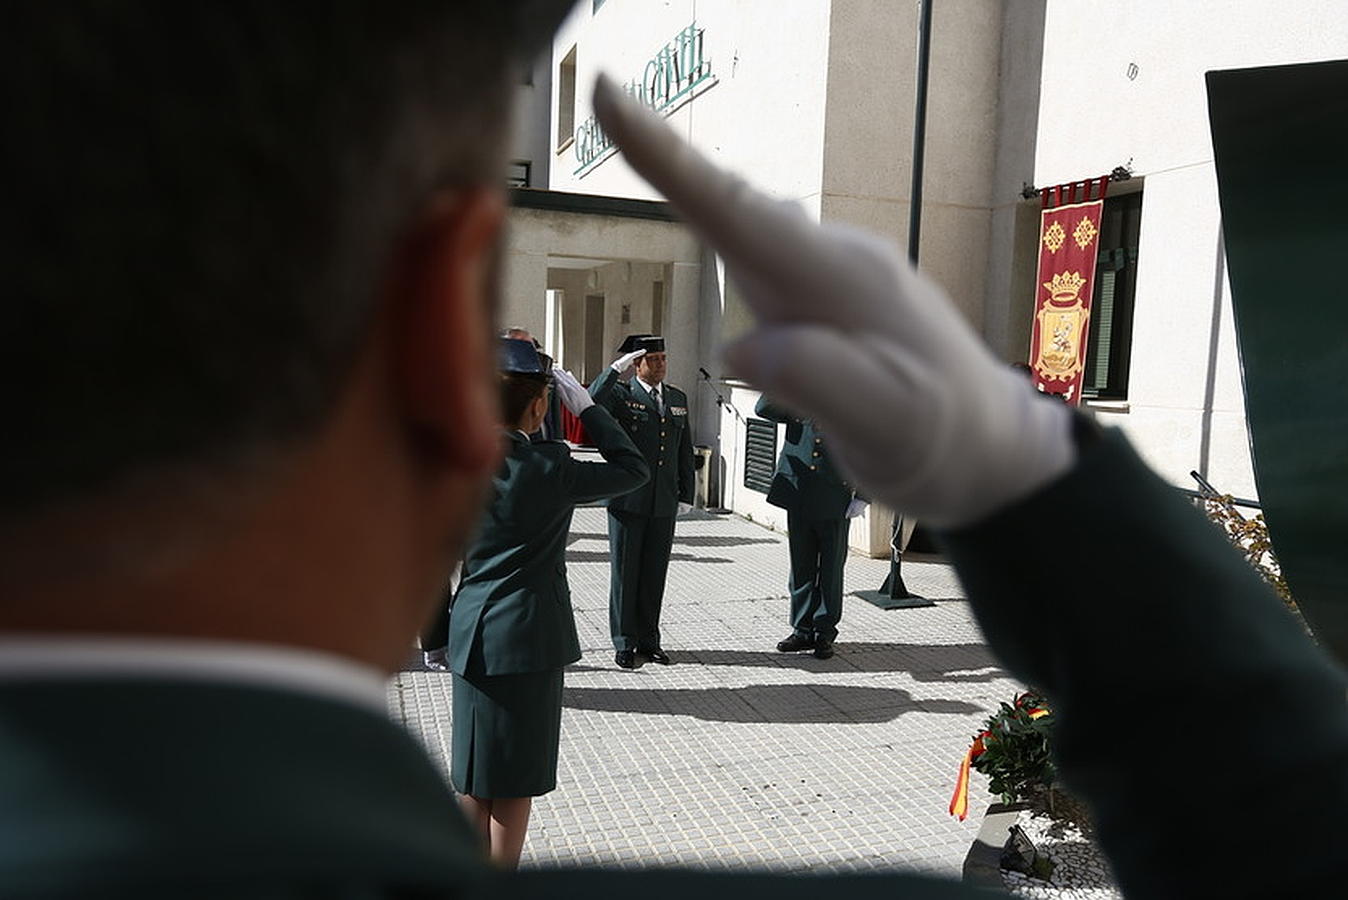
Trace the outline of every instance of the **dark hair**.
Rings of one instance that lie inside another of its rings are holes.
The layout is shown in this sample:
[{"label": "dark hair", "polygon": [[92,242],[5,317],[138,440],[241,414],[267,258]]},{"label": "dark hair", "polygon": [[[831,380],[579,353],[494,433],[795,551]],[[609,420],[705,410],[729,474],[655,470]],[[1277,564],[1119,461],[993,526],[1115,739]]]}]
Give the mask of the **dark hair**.
[{"label": "dark hair", "polygon": [[6,304],[0,369],[6,437],[0,472],[0,515],[12,516],[49,501],[90,493],[160,465],[229,466],[257,458],[313,431],[328,411],[360,346],[397,236],[433,191],[445,185],[500,182],[524,3],[431,0],[300,2],[262,0],[120,3],[44,2],[7,7],[0,35],[0,88],[8,136],[3,143]]},{"label": "dark hair", "polygon": [[530,404],[543,394],[550,380],[545,375],[518,373],[499,373],[501,392],[502,420],[506,427],[514,427],[519,421]]}]

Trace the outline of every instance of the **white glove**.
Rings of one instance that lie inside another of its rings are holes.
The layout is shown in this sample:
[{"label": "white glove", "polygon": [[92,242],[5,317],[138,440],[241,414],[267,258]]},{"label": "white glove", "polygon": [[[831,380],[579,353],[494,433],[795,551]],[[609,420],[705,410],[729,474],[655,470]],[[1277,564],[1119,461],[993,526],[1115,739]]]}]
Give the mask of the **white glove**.
[{"label": "white glove", "polygon": [[869,505],[868,501],[854,497],[850,502],[845,513],[845,518],[850,519],[855,518],[862,515]]},{"label": "white glove", "polygon": [[587,409],[594,405],[594,401],[586,390],[571,373],[558,367],[554,367],[553,374],[554,389],[557,393],[563,405],[574,415],[578,416]]},{"label": "white glove", "polygon": [[641,349],[626,354],[620,357],[611,364],[611,367],[621,375],[626,375],[640,358],[646,354],[647,350]]},{"label": "white glove", "polygon": [[995,359],[935,285],[911,267],[887,240],[850,227],[812,223],[795,204],[773,200],[711,164],[645,109],[625,97],[609,77],[599,76],[593,106],[607,135],[625,152],[628,163],[668,198],[695,232],[720,253],[758,320],[758,327],[724,351],[732,369],[786,406],[818,420],[830,435],[830,448],[846,473],[872,496],[940,528],[970,524],[1028,495],[1067,471],[1075,461],[1068,406],[1039,397],[1029,382]]},{"label": "white glove", "polygon": [[691,512],[693,508],[692,504],[682,502],[678,502],[677,516],[683,516]]}]

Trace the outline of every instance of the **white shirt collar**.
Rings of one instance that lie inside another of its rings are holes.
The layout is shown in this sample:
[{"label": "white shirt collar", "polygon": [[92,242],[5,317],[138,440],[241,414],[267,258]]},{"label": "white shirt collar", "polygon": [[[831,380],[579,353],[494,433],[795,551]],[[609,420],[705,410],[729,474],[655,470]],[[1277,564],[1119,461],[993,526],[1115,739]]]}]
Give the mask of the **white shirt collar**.
[{"label": "white shirt collar", "polygon": [[239,684],[312,694],[359,706],[387,715],[387,698],[384,674],[377,669],[336,655],[308,649],[255,643],[200,640],[185,638],[33,635],[29,636],[0,635],[0,682],[82,680],[123,677]]},{"label": "white shirt collar", "polygon": [[[653,398],[655,395],[656,385],[646,383],[640,376],[636,376],[637,381],[641,384],[648,394],[650,394]],[[661,382],[661,389],[663,392],[662,383]]]}]

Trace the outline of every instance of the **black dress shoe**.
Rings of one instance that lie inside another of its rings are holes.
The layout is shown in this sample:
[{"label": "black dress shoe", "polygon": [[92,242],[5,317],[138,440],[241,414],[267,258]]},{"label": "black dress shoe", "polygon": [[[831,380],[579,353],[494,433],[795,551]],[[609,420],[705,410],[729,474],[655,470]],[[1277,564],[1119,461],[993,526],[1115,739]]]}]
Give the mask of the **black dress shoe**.
[{"label": "black dress shoe", "polygon": [[796,633],[790,635],[775,646],[779,652],[796,652],[814,649],[816,645],[814,638]]},{"label": "black dress shoe", "polygon": [[669,665],[671,661],[669,655],[659,648],[643,652],[649,658],[651,662],[663,665]]},{"label": "black dress shoe", "polygon": [[815,645],[813,655],[816,659],[824,660],[832,658],[835,654],[833,641],[829,640],[818,640]]},{"label": "black dress shoe", "polygon": [[637,665],[635,650],[620,650],[616,651],[614,659],[616,664],[621,668],[630,669],[635,669]]}]

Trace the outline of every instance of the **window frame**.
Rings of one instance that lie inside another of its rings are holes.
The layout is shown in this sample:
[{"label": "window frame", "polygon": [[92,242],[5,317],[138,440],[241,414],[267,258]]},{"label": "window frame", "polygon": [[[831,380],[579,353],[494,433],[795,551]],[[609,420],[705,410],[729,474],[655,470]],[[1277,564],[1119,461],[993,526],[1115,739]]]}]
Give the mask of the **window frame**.
[{"label": "window frame", "polygon": [[[1137,281],[1138,246],[1143,208],[1143,193],[1140,184],[1137,189],[1118,192],[1107,196],[1101,214],[1100,235],[1097,245],[1097,260],[1087,337],[1081,393],[1082,401],[1116,402],[1128,400],[1128,395]],[[1100,355],[1102,351],[1107,353],[1103,366],[1103,383],[1099,381]]]},{"label": "window frame", "polygon": [[574,43],[559,63],[557,74],[558,81],[557,128],[555,138],[556,152],[560,153],[572,145],[575,139],[576,115],[576,71],[578,48]]}]

